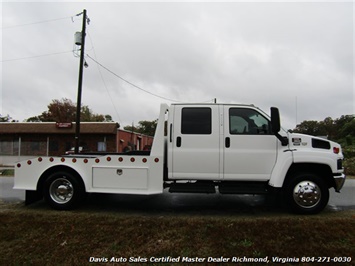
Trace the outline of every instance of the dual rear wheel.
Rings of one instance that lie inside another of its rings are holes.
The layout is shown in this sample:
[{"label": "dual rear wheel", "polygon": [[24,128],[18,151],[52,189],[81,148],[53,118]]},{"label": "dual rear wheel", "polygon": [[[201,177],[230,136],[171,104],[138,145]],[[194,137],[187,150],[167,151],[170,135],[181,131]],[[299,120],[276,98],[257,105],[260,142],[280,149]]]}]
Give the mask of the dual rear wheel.
[{"label": "dual rear wheel", "polygon": [[59,210],[68,210],[73,209],[79,205],[84,200],[85,196],[85,189],[80,178],[70,173],[66,172],[56,172],[52,174],[45,180],[43,188],[43,193],[45,201],[53,208]]}]

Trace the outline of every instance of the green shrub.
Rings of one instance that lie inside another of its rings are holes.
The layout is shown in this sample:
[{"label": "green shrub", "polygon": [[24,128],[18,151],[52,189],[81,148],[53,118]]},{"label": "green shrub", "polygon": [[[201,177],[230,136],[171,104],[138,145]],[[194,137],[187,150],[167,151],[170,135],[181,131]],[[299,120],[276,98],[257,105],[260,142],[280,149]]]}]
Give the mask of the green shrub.
[{"label": "green shrub", "polygon": [[345,158],[344,161],[343,165],[344,165],[345,170],[345,174],[348,175],[355,175],[355,157],[351,157],[353,158]]}]

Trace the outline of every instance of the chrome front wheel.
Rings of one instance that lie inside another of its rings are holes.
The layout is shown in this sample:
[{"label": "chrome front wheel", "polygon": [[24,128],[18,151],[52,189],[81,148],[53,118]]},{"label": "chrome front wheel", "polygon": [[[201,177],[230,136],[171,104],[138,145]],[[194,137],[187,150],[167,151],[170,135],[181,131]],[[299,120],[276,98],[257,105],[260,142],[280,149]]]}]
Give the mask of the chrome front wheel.
[{"label": "chrome front wheel", "polygon": [[322,195],[320,187],[315,183],[307,180],[308,181],[303,181],[299,183],[294,187],[293,194],[293,198],[297,205],[298,204],[300,207],[305,208],[311,208],[317,205],[321,200]]},{"label": "chrome front wheel", "polygon": [[285,186],[285,194],[287,202],[291,210],[297,213],[306,214],[314,214],[318,213],[324,209],[328,203],[329,199],[329,190],[325,179],[315,174],[311,173],[297,173],[289,177]]}]

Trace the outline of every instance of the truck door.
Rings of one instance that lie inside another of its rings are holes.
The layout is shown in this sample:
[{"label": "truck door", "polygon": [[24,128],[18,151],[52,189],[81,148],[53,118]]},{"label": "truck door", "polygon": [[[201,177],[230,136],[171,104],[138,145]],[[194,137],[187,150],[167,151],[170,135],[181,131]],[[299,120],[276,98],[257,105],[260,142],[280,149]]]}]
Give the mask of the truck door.
[{"label": "truck door", "polygon": [[173,122],[170,129],[169,152],[168,156],[169,164],[169,178],[178,179],[213,179],[215,180],[221,178],[220,169],[220,137],[219,114],[219,106],[203,105],[192,106],[180,105],[175,105],[173,116]]},{"label": "truck door", "polygon": [[271,128],[270,121],[258,111],[254,109],[246,107],[242,107],[224,106],[224,149],[223,166],[224,180],[264,181],[269,180],[273,168],[276,162],[277,150],[277,139],[271,132]]}]

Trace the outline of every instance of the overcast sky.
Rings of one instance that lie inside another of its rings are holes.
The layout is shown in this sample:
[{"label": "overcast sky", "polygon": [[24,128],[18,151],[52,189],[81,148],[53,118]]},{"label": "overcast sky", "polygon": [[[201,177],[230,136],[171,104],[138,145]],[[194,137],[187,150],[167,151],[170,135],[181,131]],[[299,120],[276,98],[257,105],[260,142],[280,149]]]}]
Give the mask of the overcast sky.
[{"label": "overcast sky", "polygon": [[[0,106],[0,113],[20,121],[44,112],[52,99],[68,98],[76,103],[79,66],[79,58],[71,51],[79,49],[74,46],[74,33],[82,28],[82,16],[75,16],[85,8],[91,23],[87,26],[86,53],[116,74],[149,92],[178,102],[212,102],[213,97],[222,103],[252,103],[269,113],[270,106],[279,107],[283,124],[286,128],[292,128],[303,120],[322,120],[327,117],[337,118],[342,115],[355,113],[353,16],[354,10],[352,1],[342,2],[209,2],[169,2],[88,2],[12,2],[2,2],[2,40]],[[95,113],[109,114],[122,126],[143,120],[155,120],[158,115],[160,103],[169,101],[146,93],[124,82],[86,57],[89,67],[84,70],[82,103],[89,106]]]}]

